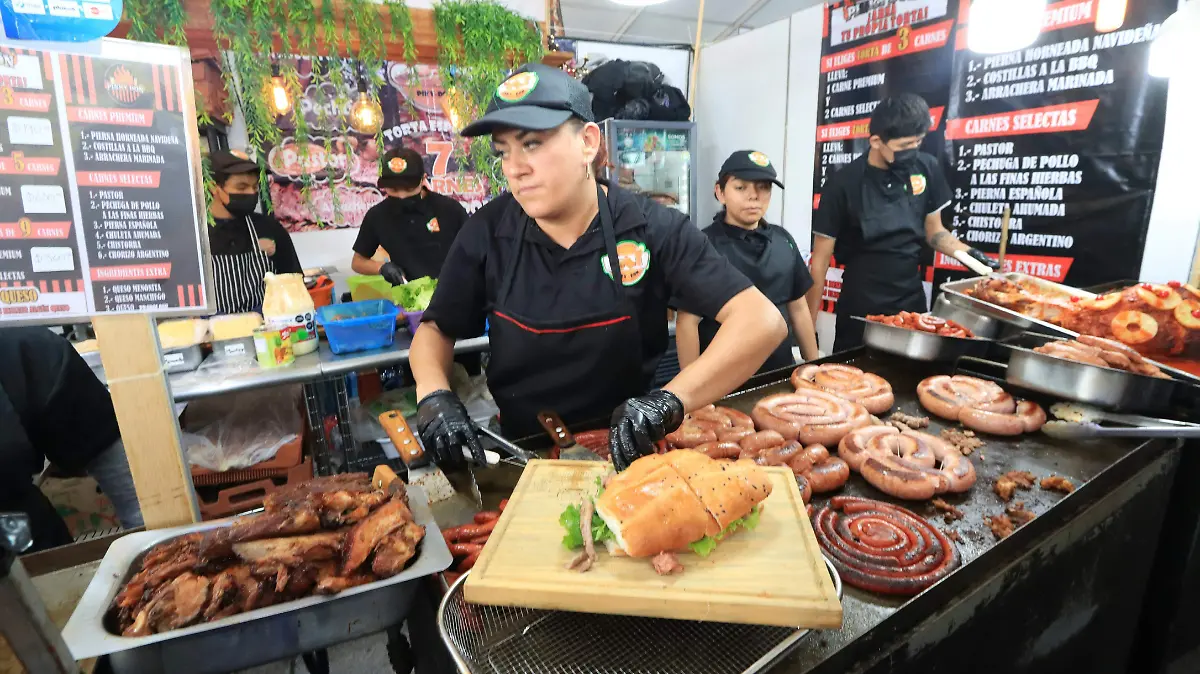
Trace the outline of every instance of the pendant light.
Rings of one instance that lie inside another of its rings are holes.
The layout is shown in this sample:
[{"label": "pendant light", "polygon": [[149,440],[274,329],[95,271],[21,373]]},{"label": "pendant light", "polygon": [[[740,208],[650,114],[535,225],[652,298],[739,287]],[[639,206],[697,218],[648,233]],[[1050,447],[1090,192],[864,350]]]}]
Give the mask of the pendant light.
[{"label": "pendant light", "polygon": [[368,96],[365,77],[360,72],[358,80],[358,97],[350,109],[351,127],[357,132],[368,135],[375,135],[382,126],[382,109],[379,103]]},{"label": "pendant light", "polygon": [[1200,32],[1200,1],[1191,0],[1164,21],[1150,47],[1149,54],[1149,75],[1156,77],[1170,77],[1193,60],[1194,44]]},{"label": "pendant light", "polygon": [[278,64],[274,64],[272,69],[273,73],[269,87],[270,91],[270,98],[274,112],[278,116],[283,116],[290,112],[292,105],[286,86],[284,79],[281,75]]},{"label": "pendant light", "polygon": [[1046,0],[975,0],[971,3],[968,28],[968,48],[975,53],[996,54],[1019,50],[1034,44],[1040,35],[1044,20]]},{"label": "pendant light", "polygon": [[1095,30],[1100,33],[1112,32],[1121,28],[1125,20],[1128,0],[1098,0],[1096,7]]}]

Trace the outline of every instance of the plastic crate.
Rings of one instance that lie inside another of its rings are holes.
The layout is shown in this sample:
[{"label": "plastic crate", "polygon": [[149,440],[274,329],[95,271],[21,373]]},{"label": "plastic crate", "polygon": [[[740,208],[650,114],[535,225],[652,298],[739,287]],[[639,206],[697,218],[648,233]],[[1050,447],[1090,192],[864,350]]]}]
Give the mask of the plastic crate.
[{"label": "plastic crate", "polygon": [[317,321],[324,329],[332,350],[336,355],[387,347],[393,345],[399,309],[388,300],[367,300],[365,301],[324,306],[317,309]]},{"label": "plastic crate", "polygon": [[392,296],[392,284],[379,275],[367,276],[350,276],[346,280],[353,301],[364,301],[372,299],[388,298]]}]

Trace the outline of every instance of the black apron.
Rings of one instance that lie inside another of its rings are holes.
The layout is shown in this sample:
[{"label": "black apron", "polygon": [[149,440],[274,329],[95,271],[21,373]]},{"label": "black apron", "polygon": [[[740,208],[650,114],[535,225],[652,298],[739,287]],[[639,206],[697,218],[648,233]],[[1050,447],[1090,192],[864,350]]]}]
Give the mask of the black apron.
[{"label": "black apron", "polygon": [[525,316],[515,311],[508,301],[524,242],[526,222],[522,222],[490,318],[490,362],[487,368],[488,386],[500,411],[501,428],[507,437],[517,438],[542,433],[536,415],[543,411],[556,411],[568,425],[606,417],[626,399],[645,393],[650,384],[643,372],[641,340],[637,308],[620,279],[613,218],[605,193],[597,186],[600,223],[614,283],[602,285],[605,309],[588,314],[547,319]]},{"label": "black apron", "polygon": [[[913,253],[907,253],[894,248],[875,251],[860,251],[841,263],[845,265],[841,290],[836,307],[835,353],[862,346],[865,324],[853,318],[876,314],[892,315],[902,311],[926,312],[928,307],[920,274],[920,243]],[[871,242],[909,230],[922,242],[924,237],[924,215],[919,201],[911,198],[906,193],[890,199],[885,195],[876,195],[873,203],[865,193],[873,187],[863,180],[864,194],[862,212],[857,214],[862,232],[863,247],[869,247]],[[901,182],[907,181],[907,177],[898,177]]]},{"label": "black apron", "polygon": [[261,312],[265,291],[263,278],[267,272],[274,272],[274,266],[270,259],[260,247],[257,231],[248,215],[244,219],[251,236],[252,251],[246,253],[226,255],[212,254],[213,266],[213,287],[217,305],[217,313],[222,315],[252,312]]},{"label": "black apron", "polygon": [[[749,278],[753,283],[777,308],[789,326],[789,336],[768,358],[758,373],[794,366],[795,360],[792,350],[795,332],[786,305],[792,293],[795,272],[794,267],[797,257],[791,247],[767,244],[761,255],[756,256],[744,246],[740,246],[730,237],[723,233],[710,239],[715,249],[727,258],[735,267]],[[715,320],[703,318],[698,327],[700,352],[706,351],[721,325]],[[718,222],[713,226],[723,226]]]}]

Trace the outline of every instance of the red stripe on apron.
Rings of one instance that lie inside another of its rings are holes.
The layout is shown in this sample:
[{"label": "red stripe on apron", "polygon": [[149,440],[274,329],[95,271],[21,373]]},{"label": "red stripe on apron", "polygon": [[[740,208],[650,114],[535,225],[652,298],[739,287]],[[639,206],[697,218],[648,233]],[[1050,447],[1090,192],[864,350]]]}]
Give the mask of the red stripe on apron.
[{"label": "red stripe on apron", "polygon": [[536,334],[567,334],[593,328],[605,327],[631,320],[631,316],[624,316],[608,320],[569,328],[553,329],[536,329],[528,326],[500,312],[496,311],[496,315],[510,322],[524,330]]}]

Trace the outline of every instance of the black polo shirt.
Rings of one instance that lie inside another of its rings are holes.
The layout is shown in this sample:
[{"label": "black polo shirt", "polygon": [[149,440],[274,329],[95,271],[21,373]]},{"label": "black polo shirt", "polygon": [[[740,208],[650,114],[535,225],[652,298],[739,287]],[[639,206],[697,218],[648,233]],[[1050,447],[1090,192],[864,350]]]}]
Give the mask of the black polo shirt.
[{"label": "black polo shirt", "polygon": [[426,190],[420,196],[403,199],[387,197],[367,211],[363,219],[353,250],[364,257],[371,258],[380,246],[384,248],[392,262],[397,263],[408,280],[426,277],[438,278],[450,247],[468,217],[465,209],[455,199]]},{"label": "black polo shirt", "polygon": [[879,169],[869,165],[866,153],[832,175],[821,193],[819,208],[813,224],[814,233],[836,239],[834,254],[840,264],[848,264],[861,253],[883,253],[903,257],[919,257],[925,241],[924,220],[927,215],[939,212],[951,203],[951,192],[938,160],[931,155],[920,153],[913,169]]},{"label": "black polo shirt", "polygon": [[[242,216],[228,219],[214,219],[215,226],[208,228],[210,251],[212,255],[239,255],[257,250],[258,244]],[[275,254],[269,258],[274,265],[276,273],[302,273],[302,269],[289,234],[273,216],[253,212],[249,217],[259,238],[274,240],[276,249]]]},{"label": "black polo shirt", "polygon": [[[503,193],[471,216],[448,253],[438,287],[423,320],[436,322],[440,330],[454,339],[482,335],[486,319],[492,310],[520,227],[527,230],[508,302],[515,312],[541,320],[584,315],[597,298],[611,296],[597,291],[605,284],[613,284],[600,265],[606,248],[598,218],[568,250],[551,240],[519,207],[510,193]],[[644,243],[650,252],[649,266],[642,280],[625,288],[638,308],[644,366],[652,371],[668,345],[667,309],[670,297],[675,297],[698,314],[715,316],[728,301],[753,284],[718,253],[685,214],[618,187],[610,187],[607,197],[617,240]]]}]

